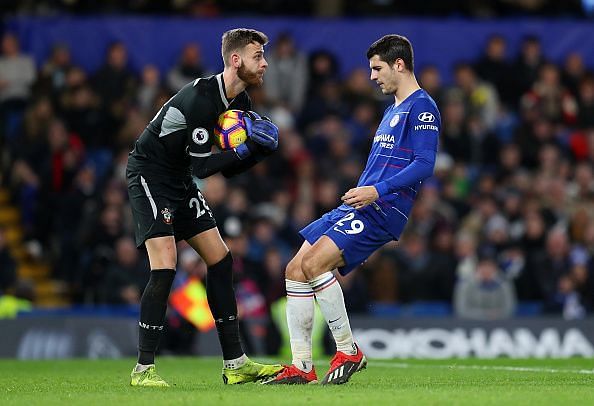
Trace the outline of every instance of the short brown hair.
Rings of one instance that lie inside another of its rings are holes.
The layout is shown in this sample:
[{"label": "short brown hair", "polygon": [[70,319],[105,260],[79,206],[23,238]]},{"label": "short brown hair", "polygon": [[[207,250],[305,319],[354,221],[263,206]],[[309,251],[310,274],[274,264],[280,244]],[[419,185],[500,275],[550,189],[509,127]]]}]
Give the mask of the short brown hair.
[{"label": "short brown hair", "polygon": [[225,66],[227,66],[229,56],[235,51],[243,48],[249,44],[254,42],[265,46],[268,42],[268,37],[263,33],[253,29],[241,28],[237,28],[225,32],[222,37],[222,55]]}]

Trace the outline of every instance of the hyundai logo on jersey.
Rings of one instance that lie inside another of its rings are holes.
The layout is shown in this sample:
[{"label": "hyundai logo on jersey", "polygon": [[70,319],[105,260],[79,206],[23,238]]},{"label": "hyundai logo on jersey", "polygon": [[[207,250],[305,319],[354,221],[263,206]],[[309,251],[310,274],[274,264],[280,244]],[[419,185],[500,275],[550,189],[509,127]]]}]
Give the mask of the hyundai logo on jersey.
[{"label": "hyundai logo on jersey", "polygon": [[435,120],[435,118],[433,114],[429,112],[424,112],[420,114],[419,113],[418,119],[423,122],[434,122]]}]

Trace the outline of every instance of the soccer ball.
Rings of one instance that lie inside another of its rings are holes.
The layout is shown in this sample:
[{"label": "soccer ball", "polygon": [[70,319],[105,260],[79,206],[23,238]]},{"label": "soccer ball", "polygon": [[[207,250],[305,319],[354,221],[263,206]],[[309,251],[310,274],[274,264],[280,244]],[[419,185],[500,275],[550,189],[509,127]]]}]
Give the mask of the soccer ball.
[{"label": "soccer ball", "polygon": [[240,110],[227,110],[220,115],[214,128],[214,140],[216,145],[222,150],[226,150],[234,148],[244,143],[247,138],[247,134],[244,119],[244,112]]}]

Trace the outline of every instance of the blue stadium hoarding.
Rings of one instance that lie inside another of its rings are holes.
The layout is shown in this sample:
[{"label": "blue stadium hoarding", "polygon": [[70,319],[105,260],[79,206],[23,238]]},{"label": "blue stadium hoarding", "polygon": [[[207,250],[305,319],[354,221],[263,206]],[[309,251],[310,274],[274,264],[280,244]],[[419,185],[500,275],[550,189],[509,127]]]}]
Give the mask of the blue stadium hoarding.
[{"label": "blue stadium hoarding", "polygon": [[[594,320],[569,321],[553,318],[515,319],[507,321],[477,322],[446,318],[434,319],[382,319],[363,317],[354,317],[351,323],[356,340],[369,358],[376,359],[419,358],[425,359],[466,358],[549,358],[594,357]],[[0,358],[33,359],[89,358],[93,359],[131,357],[136,355],[137,320],[128,316],[116,319],[96,317],[26,317],[21,319],[0,321],[0,330],[4,332],[0,352]],[[215,330],[213,330],[200,336],[196,344],[196,352],[201,355],[220,356],[220,350]]]}]

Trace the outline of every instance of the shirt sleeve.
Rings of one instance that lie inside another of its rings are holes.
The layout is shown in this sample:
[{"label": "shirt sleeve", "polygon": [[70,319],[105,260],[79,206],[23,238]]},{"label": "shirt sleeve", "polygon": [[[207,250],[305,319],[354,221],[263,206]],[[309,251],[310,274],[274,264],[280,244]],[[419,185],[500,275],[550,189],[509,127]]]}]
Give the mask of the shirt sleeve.
[{"label": "shirt sleeve", "polygon": [[411,141],[411,148],[413,152],[413,160],[408,166],[395,175],[376,184],[375,187],[380,197],[398,190],[404,187],[410,187],[432,176],[436,157],[441,121],[439,112],[435,106],[427,100],[422,99],[414,103],[409,113],[407,125],[407,136]]}]

